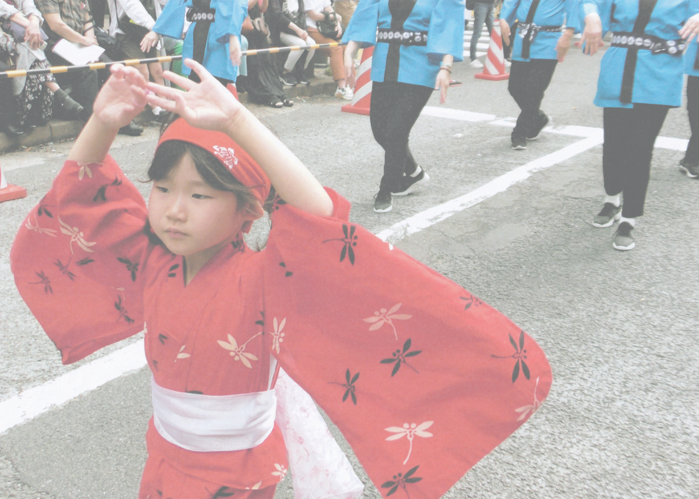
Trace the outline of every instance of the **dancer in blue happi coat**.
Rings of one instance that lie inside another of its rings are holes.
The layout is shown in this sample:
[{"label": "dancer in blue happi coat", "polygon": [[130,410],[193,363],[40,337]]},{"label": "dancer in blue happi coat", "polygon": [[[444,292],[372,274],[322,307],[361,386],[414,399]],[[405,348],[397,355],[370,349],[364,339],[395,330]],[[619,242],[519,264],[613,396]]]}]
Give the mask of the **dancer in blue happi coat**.
[{"label": "dancer in blue happi coat", "polygon": [[689,178],[699,178],[699,61],[698,42],[694,41],[687,47],[684,58],[685,66],[685,72],[688,76],[687,83],[687,108],[691,131],[691,136],[686,151],[685,156],[680,162],[680,169],[685,172]]},{"label": "dancer in blue happi coat", "polygon": [[[240,34],[242,25],[247,15],[247,2],[243,0],[169,0],[151,31],[180,40],[184,30],[185,17],[192,22],[187,32],[182,53],[183,59],[192,58],[201,64],[224,85],[236,81],[241,58]],[[198,82],[198,76],[183,64],[183,73]]]},{"label": "dancer in blue happi coat", "polygon": [[392,210],[392,195],[407,195],[418,185],[427,181],[430,177],[415,161],[408,146],[410,132],[435,87],[441,89],[441,99],[444,103],[449,84],[453,61],[462,61],[465,5],[464,0],[360,0],[342,41],[348,43],[345,53],[345,68],[352,87],[354,79],[354,58],[359,47],[375,46],[373,54],[371,72],[372,87],[370,113],[373,136],[385,151],[384,172],[378,193],[375,198],[374,211],[381,213]]},{"label": "dancer in blue happi coat", "polygon": [[545,92],[549,85],[558,62],[562,62],[570,47],[573,34],[579,30],[577,18],[579,0],[505,0],[500,15],[500,26],[504,44],[510,44],[511,26],[517,19],[519,21],[514,41],[508,89],[521,111],[511,135],[512,149],[523,150],[527,148],[527,140],[536,140],[543,129],[549,122],[549,118],[540,108]]},{"label": "dancer in blue happi coat", "polygon": [[595,104],[604,108],[604,132],[603,171],[606,196],[603,207],[592,223],[597,227],[610,227],[617,220],[621,220],[613,241],[613,247],[618,250],[632,250],[635,246],[633,235],[637,217],[642,217],[649,178],[653,147],[669,108],[680,106],[683,81],[682,50],[699,32],[699,0],[581,0],[581,14],[586,26],[582,38],[585,52],[591,54],[597,51],[603,34],[610,30],[614,34],[611,45],[602,59]]}]

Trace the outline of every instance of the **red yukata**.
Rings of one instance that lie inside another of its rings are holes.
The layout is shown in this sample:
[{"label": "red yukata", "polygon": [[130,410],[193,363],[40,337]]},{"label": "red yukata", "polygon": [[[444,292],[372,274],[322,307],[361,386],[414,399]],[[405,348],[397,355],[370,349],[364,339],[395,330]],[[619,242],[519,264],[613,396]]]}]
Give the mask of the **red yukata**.
[{"label": "red yukata", "polygon": [[[144,230],[148,214],[142,197],[110,157],[102,164],[66,163],[50,191],[26,219],[13,246],[11,257],[17,288],[67,363],[75,362],[100,348],[145,330],[146,357],[158,386],[180,392],[227,395],[268,390],[274,371],[272,357],[321,406],[341,430],[378,490],[386,497],[440,498],[468,469],[517,429],[539,406],[548,393],[552,379],[549,364],[538,345],[508,319],[454,283],[348,220],[350,203],[329,189],[335,214],[326,218],[307,214],[278,200],[272,214],[273,225],[265,251],[250,251],[241,238],[215,255],[186,287],[183,274],[183,258],[150,241]],[[191,499],[247,495],[246,490],[272,488],[286,474],[287,464],[283,439],[277,426],[262,444],[249,450],[230,452],[191,452],[162,439],[151,420],[147,434],[148,456],[139,497]]]}]

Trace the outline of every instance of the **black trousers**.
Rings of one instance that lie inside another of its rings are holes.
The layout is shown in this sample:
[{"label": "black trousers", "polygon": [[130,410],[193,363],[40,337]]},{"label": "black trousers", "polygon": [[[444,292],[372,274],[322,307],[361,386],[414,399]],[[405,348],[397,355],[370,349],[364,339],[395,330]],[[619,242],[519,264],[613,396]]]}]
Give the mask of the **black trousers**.
[{"label": "black trousers", "polygon": [[687,108],[691,131],[691,135],[685,155],[684,161],[691,164],[699,164],[699,77],[689,75],[687,82]]},{"label": "black trousers", "polygon": [[414,173],[418,166],[412,155],[409,146],[409,137],[411,130],[432,93],[433,89],[423,86],[397,82],[372,82],[372,88],[370,110],[370,119],[372,131],[375,139],[385,151],[384,174],[381,180],[380,190],[396,190],[400,188],[403,175]]},{"label": "black trousers", "polygon": [[667,106],[644,104],[634,104],[634,108],[604,108],[603,174],[605,191],[610,196],[623,193],[623,203],[622,216],[629,218],[642,217],[649,179],[653,147],[669,109]]},{"label": "black trousers", "polygon": [[[93,104],[99,90],[98,76],[97,71],[89,70],[84,71],[55,74],[56,80],[59,86],[66,91],[70,90],[70,94],[71,98],[81,104],[85,109],[84,113],[86,117],[92,114]],[[45,51],[48,60],[52,66],[72,66],[72,63],[55,54],[50,49]]]},{"label": "black trousers", "polygon": [[541,112],[540,107],[544,97],[544,93],[550,83],[558,61],[546,59],[532,59],[528,62],[512,60],[508,88],[509,92],[521,109],[516,125],[512,133],[512,137],[526,138],[531,130],[537,125]]}]

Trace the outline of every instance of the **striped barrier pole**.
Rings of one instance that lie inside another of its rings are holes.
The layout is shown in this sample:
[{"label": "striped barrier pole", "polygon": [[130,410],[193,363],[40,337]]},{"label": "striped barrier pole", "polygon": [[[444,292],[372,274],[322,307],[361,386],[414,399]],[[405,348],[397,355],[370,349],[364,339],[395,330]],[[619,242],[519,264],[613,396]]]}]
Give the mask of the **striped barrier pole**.
[{"label": "striped barrier pole", "polygon": [[[48,74],[54,74],[103,69],[107,68],[115,64],[122,64],[126,66],[134,66],[159,62],[162,63],[181,60],[183,56],[164,56],[144,59],[134,59],[119,61],[93,63],[79,66],[57,66],[45,69],[25,70],[12,70],[4,72],[0,72],[0,79],[9,78]],[[309,49],[328,48],[342,45],[338,42],[330,42],[332,43],[318,44],[307,46],[298,46],[274,47],[265,49],[247,50],[241,53],[242,56],[252,56],[267,53],[271,54],[288,52]]]}]

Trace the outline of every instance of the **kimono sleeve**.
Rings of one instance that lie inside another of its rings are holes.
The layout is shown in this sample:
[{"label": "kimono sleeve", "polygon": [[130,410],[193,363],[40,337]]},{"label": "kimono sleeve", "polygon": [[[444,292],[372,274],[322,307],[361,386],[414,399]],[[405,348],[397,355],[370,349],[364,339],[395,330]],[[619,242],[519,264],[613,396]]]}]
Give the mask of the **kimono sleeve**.
[{"label": "kimono sleeve", "polygon": [[342,38],[342,43],[347,43],[350,41],[354,41],[358,43],[363,48],[376,45],[376,33],[378,25],[379,11],[379,0],[360,0],[345,32]]},{"label": "kimono sleeve", "polygon": [[574,33],[580,33],[583,26],[579,17],[580,10],[579,5],[579,0],[565,0],[566,27],[574,29]]},{"label": "kimono sleeve", "polygon": [[519,327],[466,290],[345,218],[348,202],[332,192],[336,208],[335,217],[318,218],[287,206],[276,206],[266,253],[264,332],[281,366],[325,411],[342,432],[379,491],[386,497],[401,489],[412,499],[439,498],[473,466],[505,439],[539,408],[549,391],[553,377],[542,349]]},{"label": "kimono sleeve", "polygon": [[430,24],[428,33],[427,52],[428,56],[432,58],[436,57],[440,59],[447,54],[452,55],[455,62],[463,61],[463,43],[465,16],[465,5],[464,0],[438,0],[430,19]]},{"label": "kimono sleeve", "polygon": [[219,0],[211,2],[211,7],[216,9],[216,20],[212,26],[215,39],[218,43],[224,44],[228,43],[230,35],[240,36],[242,25],[247,15],[247,2],[240,0]]},{"label": "kimono sleeve", "polygon": [[184,30],[185,17],[187,9],[186,4],[186,0],[169,0],[151,30],[161,35],[180,40]]},{"label": "kimono sleeve", "polygon": [[105,346],[137,333],[143,329],[143,264],[149,250],[149,241],[143,230],[147,217],[144,199],[109,156],[103,164],[90,164],[68,161],[54,182],[52,188],[26,218],[15,239],[10,255],[12,272],[19,292],[42,327],[61,352],[64,364],[75,362]]}]

